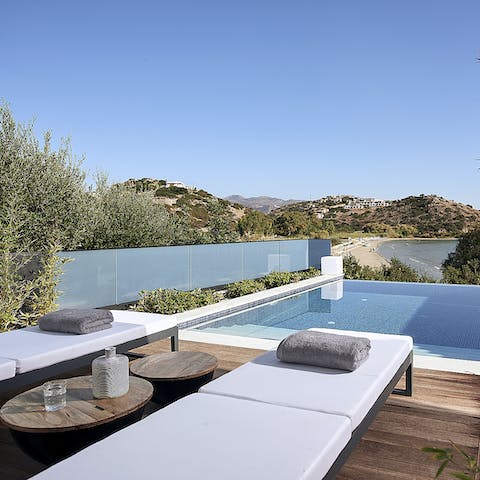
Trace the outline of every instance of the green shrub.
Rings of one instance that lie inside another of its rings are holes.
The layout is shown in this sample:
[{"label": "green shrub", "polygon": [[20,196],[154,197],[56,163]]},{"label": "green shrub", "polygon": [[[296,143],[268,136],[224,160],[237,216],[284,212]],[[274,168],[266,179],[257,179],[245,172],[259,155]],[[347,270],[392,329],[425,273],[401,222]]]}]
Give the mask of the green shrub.
[{"label": "green shrub", "polygon": [[463,235],[460,238],[455,251],[451,253],[442,265],[443,279],[444,283],[465,284],[480,284],[480,228]]},{"label": "green shrub", "polygon": [[188,193],[188,189],[181,187],[172,186],[168,187],[164,186],[159,188],[155,191],[155,196],[159,197],[163,197],[172,198]]},{"label": "green shrub", "polygon": [[228,298],[234,298],[252,293],[266,289],[264,282],[261,280],[243,280],[241,281],[235,282],[228,285],[227,284],[225,296]]},{"label": "green shrub", "polygon": [[362,266],[353,255],[348,255],[343,258],[344,276],[345,279],[376,280],[381,281],[411,282],[430,283],[435,283],[435,280],[427,275],[418,273],[411,267],[394,258],[390,259],[390,264],[379,267]]},{"label": "green shrub", "polygon": [[222,299],[222,295],[211,290],[203,290],[197,289],[190,291],[184,291],[164,289],[159,288],[155,290],[149,291],[144,290],[140,292],[140,300],[131,309],[140,312],[144,312],[166,314],[173,314],[182,312],[207,305],[216,303]]},{"label": "green shrub", "polygon": [[357,259],[352,255],[346,255],[343,259],[344,279],[351,279],[355,280],[358,279],[362,279],[363,269]]},{"label": "green shrub", "polygon": [[294,273],[297,274],[299,278],[297,279],[302,280],[312,278],[320,275],[321,271],[320,270],[313,267],[310,267],[308,270],[296,272]]},{"label": "green shrub", "polygon": [[273,272],[260,279],[244,280],[228,284],[224,295],[218,292],[211,290],[202,290],[198,289],[191,291],[183,291],[164,289],[158,289],[149,291],[145,290],[140,292],[140,300],[130,308],[136,311],[153,313],[168,314],[180,313],[195,308],[219,302],[224,298],[234,298],[290,283],[319,275],[320,271],[314,268],[311,268],[305,271],[295,272]]},{"label": "green shrub", "polygon": [[224,243],[235,242],[239,240],[239,236],[236,230],[236,224],[228,208],[218,199],[212,199],[204,204],[209,214],[209,218],[206,226],[209,243]]},{"label": "green shrub", "polygon": [[419,274],[418,272],[411,267],[403,263],[395,258],[391,258],[389,266],[383,266],[383,272],[384,280],[390,281],[405,282],[426,282],[430,280],[424,275]]},{"label": "green shrub", "polygon": [[262,278],[254,280],[244,280],[227,285],[225,296],[228,298],[234,298],[266,289],[288,284],[294,282],[299,281],[317,276],[321,273],[318,269],[312,267],[307,270],[295,272],[272,272]]},{"label": "green shrub", "polygon": [[454,267],[450,265],[443,267],[443,283],[460,284],[467,284],[480,285],[480,259],[472,259],[467,261],[466,263],[460,267]]},{"label": "green shrub", "polygon": [[254,210],[246,212],[244,216],[238,220],[237,228],[239,232],[242,236],[247,236],[256,234],[261,235],[269,235],[272,231],[272,218],[262,212]]},{"label": "green shrub", "polygon": [[288,284],[295,280],[295,275],[290,272],[279,272],[275,271],[270,273],[263,277],[263,281],[267,289],[276,287]]},{"label": "green shrub", "polygon": [[289,237],[290,236],[303,235],[308,232],[309,218],[307,214],[303,212],[299,212],[293,211],[291,212],[287,211],[274,219],[273,224],[274,233],[278,235]]}]

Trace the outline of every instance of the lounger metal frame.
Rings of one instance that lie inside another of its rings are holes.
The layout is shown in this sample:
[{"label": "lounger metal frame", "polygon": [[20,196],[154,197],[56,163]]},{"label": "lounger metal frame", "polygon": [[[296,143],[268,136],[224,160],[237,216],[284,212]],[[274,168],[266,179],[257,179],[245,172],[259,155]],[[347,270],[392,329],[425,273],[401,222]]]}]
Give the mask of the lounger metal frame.
[{"label": "lounger metal frame", "polygon": [[[412,368],[413,362],[413,351],[411,351],[408,356],[384,390],[369,411],[363,420],[353,432],[350,440],[339,455],[328,472],[323,478],[323,480],[334,480],[336,476],[349,457],[352,452],[363,436],[366,432],[378,413],[385,403],[390,394],[395,394],[407,396],[412,396],[413,392],[413,372]],[[405,372],[406,389],[396,389],[395,387],[402,377]]]},{"label": "lounger metal frame", "polygon": [[[70,371],[90,365],[93,359],[97,357],[103,353],[103,349],[76,358],[60,362],[53,365],[22,373],[17,374],[12,378],[0,381],[0,394],[4,394],[11,391],[18,390],[24,387],[44,381],[50,378],[62,375]],[[170,337],[172,351],[178,351],[178,327],[176,326],[152,334],[120,344],[116,345],[118,353],[126,353],[130,350],[147,344],[156,341]]]}]

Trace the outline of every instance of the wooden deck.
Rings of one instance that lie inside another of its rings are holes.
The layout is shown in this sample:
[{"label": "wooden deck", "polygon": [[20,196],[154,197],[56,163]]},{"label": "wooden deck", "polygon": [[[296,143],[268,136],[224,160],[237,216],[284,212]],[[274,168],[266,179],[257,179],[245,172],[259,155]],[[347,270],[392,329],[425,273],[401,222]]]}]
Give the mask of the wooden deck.
[{"label": "wooden deck", "polygon": [[[478,458],[480,433],[480,376],[414,369],[414,396],[409,398],[392,395],[337,477],[338,480],[424,480],[433,479],[438,465],[419,449],[424,446],[448,447],[448,439]],[[0,480],[19,480],[28,478],[44,468],[24,455],[14,444],[7,429],[0,426]],[[249,349],[182,341],[180,349],[202,351],[215,355],[219,361],[219,367],[216,372],[217,376],[233,369],[257,356],[261,351]],[[169,350],[169,342],[161,341],[135,350],[147,354]],[[147,414],[155,410],[155,406],[150,404]]]}]

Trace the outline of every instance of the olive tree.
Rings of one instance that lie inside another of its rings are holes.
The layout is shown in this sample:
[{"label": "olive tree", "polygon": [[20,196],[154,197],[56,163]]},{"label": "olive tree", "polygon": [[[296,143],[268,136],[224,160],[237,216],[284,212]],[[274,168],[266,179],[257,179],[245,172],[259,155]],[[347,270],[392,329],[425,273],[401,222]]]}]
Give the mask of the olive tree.
[{"label": "olive tree", "polygon": [[185,217],[168,212],[164,205],[158,203],[153,190],[138,191],[123,184],[116,184],[110,185],[106,175],[101,173],[97,175],[95,190],[90,192],[90,229],[84,241],[85,248],[89,249],[139,247],[200,243],[200,235],[189,223]]},{"label": "olive tree", "polygon": [[73,157],[68,141],[64,140],[56,151],[52,149],[50,132],[45,133],[42,145],[36,138],[32,123],[24,124],[16,123],[8,106],[0,104],[0,329],[14,328],[32,323],[41,315],[55,308],[56,292],[60,261],[57,254],[60,249],[79,247],[87,227],[85,211],[88,199],[84,184],[84,174],[80,167],[80,162]]}]

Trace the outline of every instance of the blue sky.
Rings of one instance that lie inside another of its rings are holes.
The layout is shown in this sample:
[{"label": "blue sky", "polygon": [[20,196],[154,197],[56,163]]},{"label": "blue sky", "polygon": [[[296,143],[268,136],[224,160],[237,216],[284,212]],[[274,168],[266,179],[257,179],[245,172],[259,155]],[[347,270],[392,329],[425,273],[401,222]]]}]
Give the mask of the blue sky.
[{"label": "blue sky", "polygon": [[2,3],[0,98],[8,102],[19,122],[35,118],[38,133],[51,128],[54,137],[71,136],[74,152],[86,155],[84,166],[89,172],[106,171],[112,181],[146,177],[180,180],[221,196],[238,193],[246,196],[263,195],[305,199],[340,193],[396,199],[412,194],[435,193],[480,208],[480,134],[480,64],[475,59],[480,56],[479,0],[406,0],[401,2],[384,0],[252,0],[84,1],[79,2],[19,0]]}]

